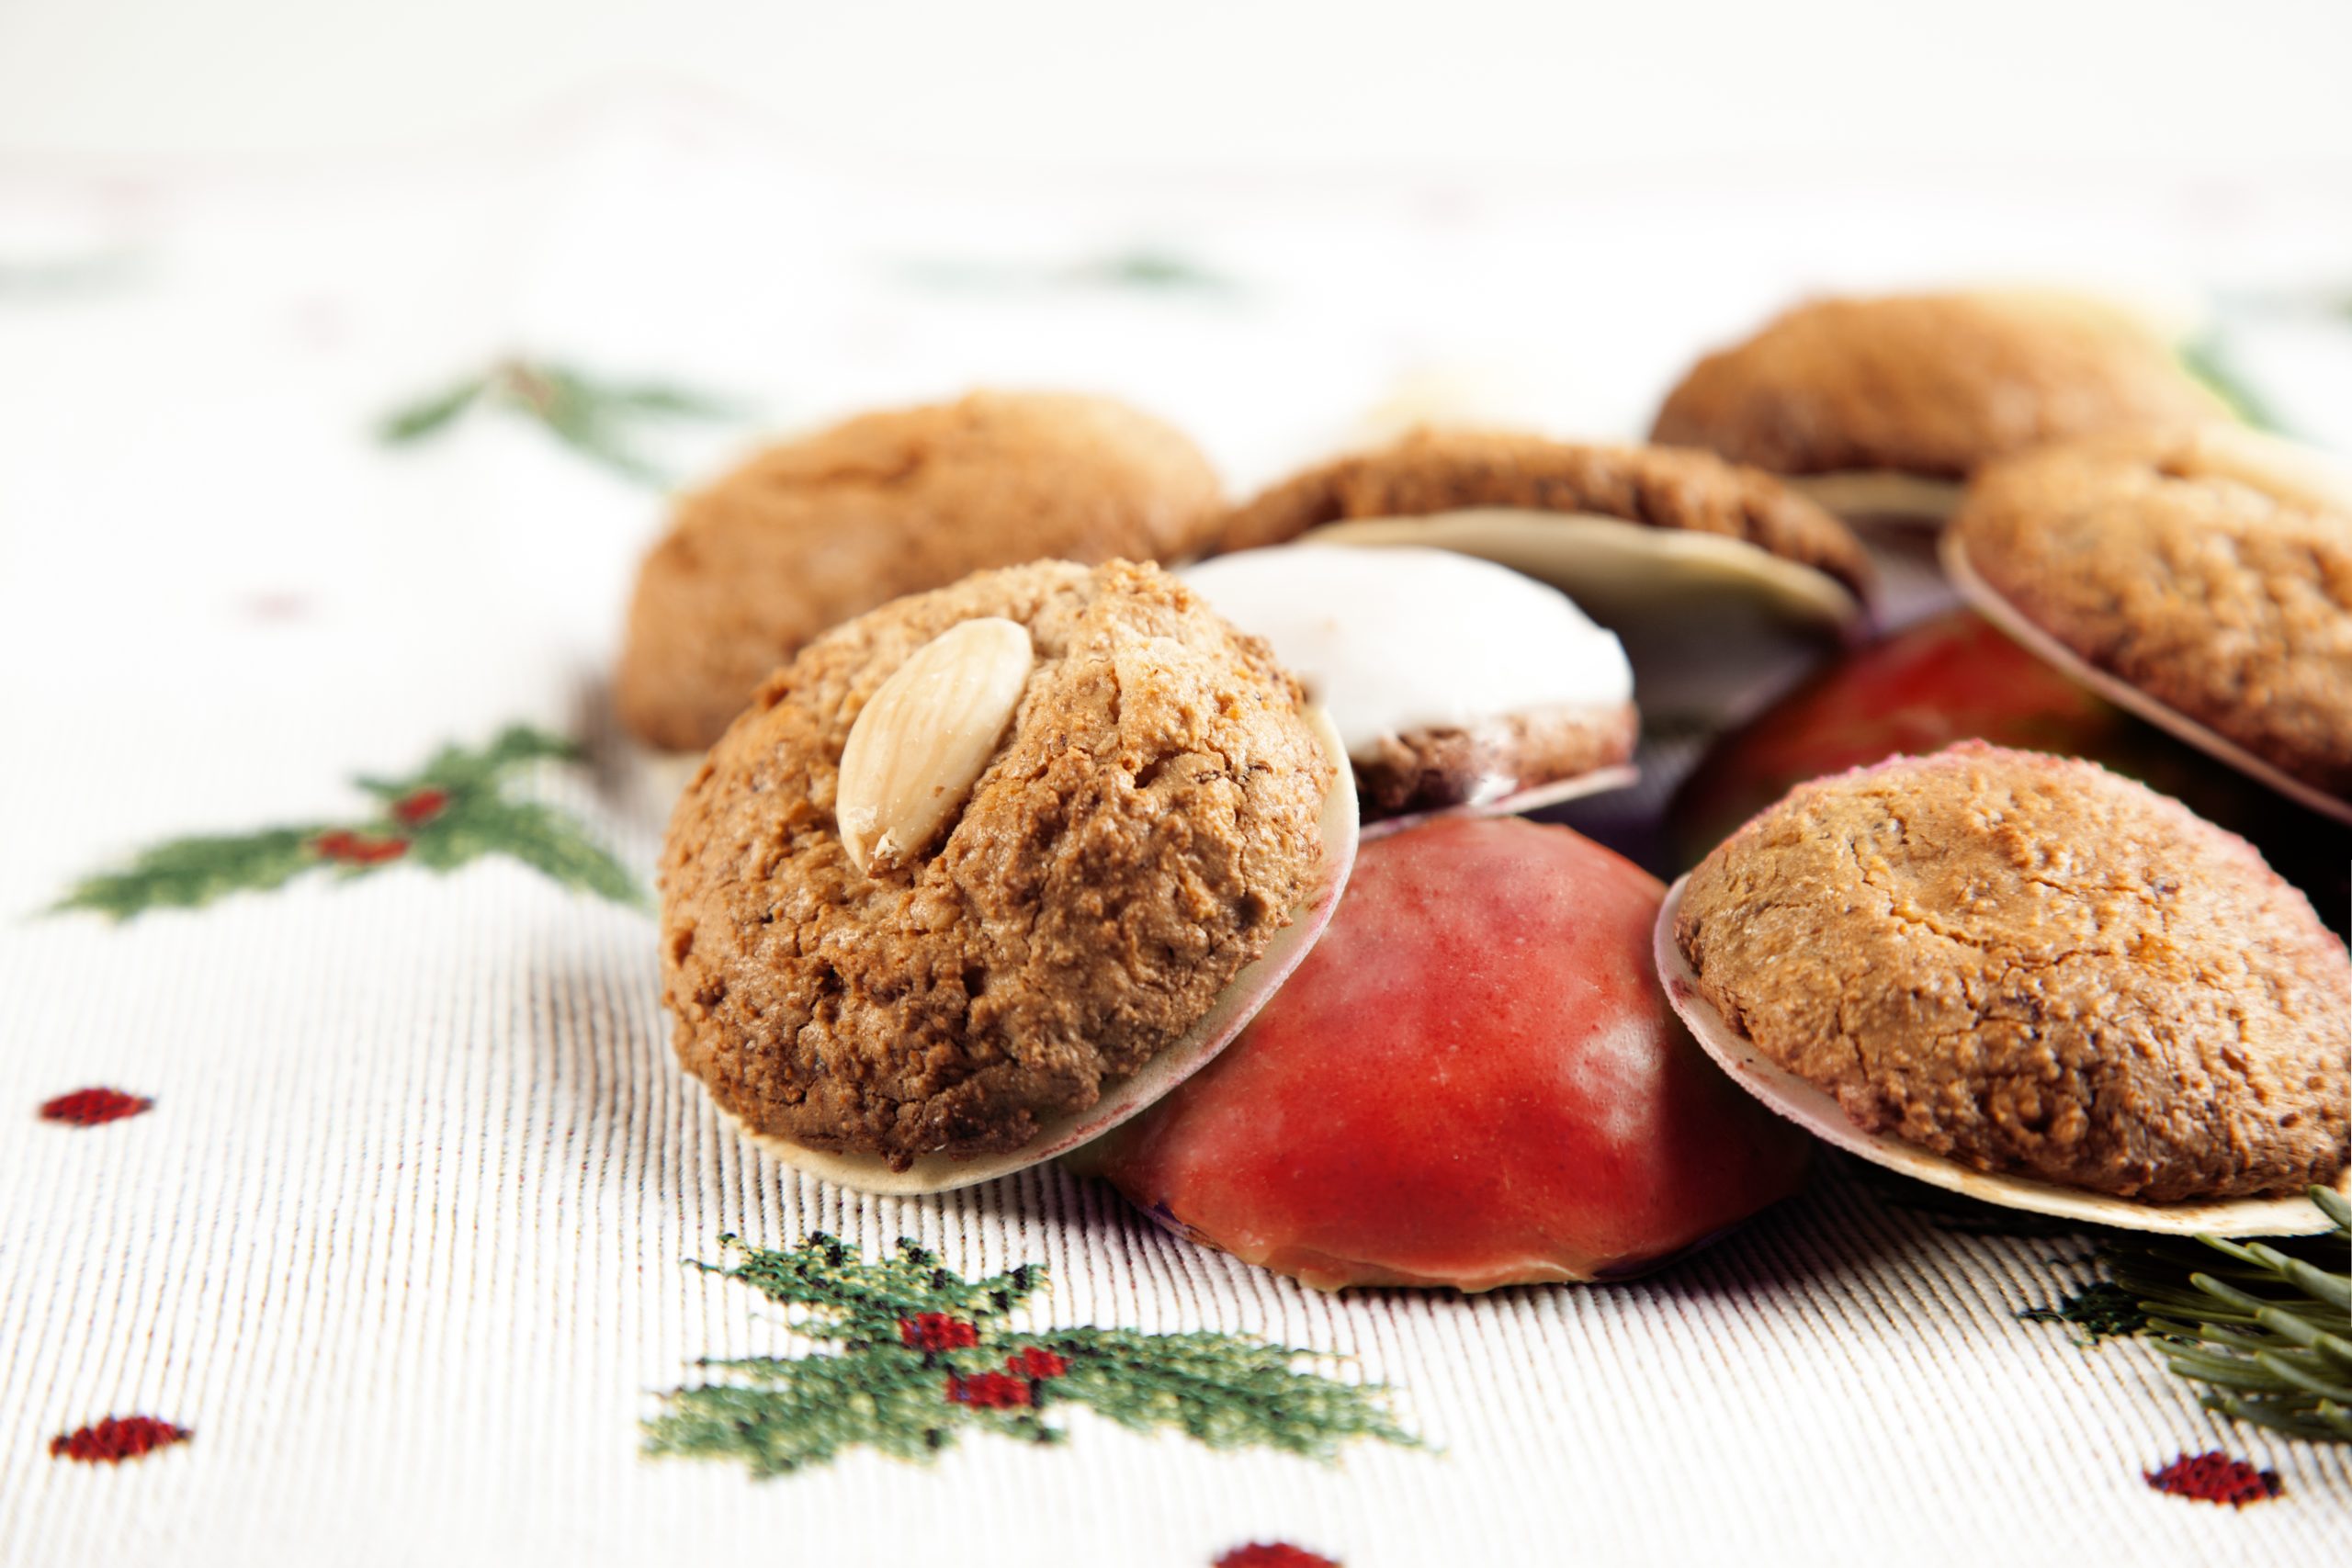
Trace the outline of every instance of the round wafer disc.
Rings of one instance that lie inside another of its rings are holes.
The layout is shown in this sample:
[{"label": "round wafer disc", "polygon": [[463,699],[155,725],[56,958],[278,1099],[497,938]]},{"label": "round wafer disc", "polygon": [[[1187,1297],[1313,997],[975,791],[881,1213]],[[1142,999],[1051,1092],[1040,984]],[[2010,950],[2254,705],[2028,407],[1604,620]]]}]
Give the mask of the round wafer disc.
[{"label": "round wafer disc", "polygon": [[2352,804],[2292,776],[2204,725],[2109,671],[2096,666],[2031,620],[1974,571],[1959,534],[1948,529],[1939,541],[1939,556],[1948,577],[1966,604],[2030,652],[2104,698],[2317,813],[2352,824]]},{"label": "round wafer disc", "polygon": [[1664,610],[1702,615],[1716,601],[1762,605],[1781,620],[1828,629],[1842,629],[1861,619],[1865,607],[1851,591],[1827,574],[1727,536],[1644,525],[1599,514],[1485,507],[1405,517],[1363,519],[1326,525],[1305,536],[1312,542],[1371,547],[1412,546],[1449,549],[1491,560],[1561,589],[1604,626]]},{"label": "round wafer disc", "polygon": [[1470,802],[1377,819],[1363,826],[1361,836],[1369,840],[1432,820],[1456,816],[1490,817],[1524,815],[1546,807],[1634,785],[1640,781],[1639,770],[1631,764],[1620,764],[1513,792],[1487,800]]},{"label": "round wafer disc", "polygon": [[[2086,1224],[2171,1235],[2211,1234],[2227,1236],[2276,1236],[2323,1234],[2333,1227],[2324,1214],[2304,1197],[2238,1199],[2164,1203],[2145,1202],[2060,1186],[2028,1178],[1986,1173],[1896,1137],[1866,1132],[1849,1120],[1833,1097],[1768,1057],[1705,999],[1673,933],[1688,876],[1668,889],[1653,934],[1655,961],[1669,1002],[1702,1046],[1733,1079],[1774,1111],[1848,1153],[1944,1190],[1992,1204]],[[2352,1196],[2352,1171],[2338,1181],[2338,1190]]]},{"label": "round wafer disc", "polygon": [[1302,713],[1335,767],[1335,779],[1319,817],[1324,857],[1305,898],[1262,955],[1238,972],[1193,1026],[1134,1074],[1108,1087],[1094,1106],[1046,1122],[1030,1142],[1012,1151],[966,1157],[940,1155],[920,1156],[906,1170],[894,1170],[882,1156],[814,1149],[769,1134],[742,1130],[744,1137],[786,1165],[854,1190],[891,1196],[942,1192],[994,1179],[1056,1158],[1118,1125],[1176,1087],[1228,1044],[1296,967],[1329,923],[1354,863],[1358,839],[1358,807],[1351,767],[1336,728],[1318,707]]}]

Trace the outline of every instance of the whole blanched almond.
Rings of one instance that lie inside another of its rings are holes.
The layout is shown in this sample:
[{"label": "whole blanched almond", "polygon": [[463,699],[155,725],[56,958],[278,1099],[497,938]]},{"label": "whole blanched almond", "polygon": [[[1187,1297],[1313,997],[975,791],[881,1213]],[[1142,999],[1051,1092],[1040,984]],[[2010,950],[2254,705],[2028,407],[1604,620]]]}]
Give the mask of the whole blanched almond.
[{"label": "whole blanched almond", "polygon": [[1001,742],[1035,664],[1034,649],[1026,626],[1006,618],[988,617],[963,622],[918,649],[875,692],[851,728],[840,766],[834,811],[844,849],[860,871],[876,874],[905,863],[929,846],[963,803]]}]

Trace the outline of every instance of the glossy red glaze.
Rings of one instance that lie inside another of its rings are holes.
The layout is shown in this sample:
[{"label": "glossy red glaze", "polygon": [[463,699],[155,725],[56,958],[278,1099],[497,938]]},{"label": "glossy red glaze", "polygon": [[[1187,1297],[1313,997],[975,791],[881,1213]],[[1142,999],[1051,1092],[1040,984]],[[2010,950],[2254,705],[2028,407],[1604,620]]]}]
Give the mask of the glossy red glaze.
[{"label": "glossy red glaze", "polygon": [[1365,845],[1333,923],[1297,972],[1230,1048],[1170,1095],[1088,1151],[1080,1165],[1109,1176],[1132,1201],[1196,1238],[1314,1285],[1447,1284],[1476,1291],[1514,1282],[1619,1277],[1657,1266],[1791,1192],[1801,1181],[1810,1142],[1739,1090],[1713,1066],[1668,1010],[1652,965],[1649,936],[1664,890],[1641,869],[1565,829],[1510,819],[1444,819]]}]

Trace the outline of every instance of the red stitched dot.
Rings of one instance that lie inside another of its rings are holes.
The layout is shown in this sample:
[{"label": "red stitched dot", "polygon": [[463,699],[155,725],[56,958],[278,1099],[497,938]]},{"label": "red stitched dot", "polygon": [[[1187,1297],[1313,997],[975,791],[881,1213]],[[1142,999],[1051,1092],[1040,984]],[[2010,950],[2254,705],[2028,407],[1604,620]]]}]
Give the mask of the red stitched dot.
[{"label": "red stitched dot", "polygon": [[939,1351],[970,1348],[978,1344],[978,1329],[974,1324],[938,1313],[922,1313],[898,1321],[903,1344],[910,1348],[928,1351]]},{"label": "red stitched dot", "polygon": [[2256,1470],[2250,1462],[2233,1458],[2218,1450],[2197,1455],[2182,1455],[2155,1472],[2143,1472],[2143,1478],[2152,1488],[2165,1494],[2238,1507],[2280,1495],[2283,1489],[2276,1472]]},{"label": "red stitched dot", "polygon": [[391,808],[395,818],[404,823],[416,826],[439,815],[447,807],[449,796],[447,790],[428,786],[398,800]]},{"label": "red stitched dot", "polygon": [[399,838],[370,839],[345,829],[334,829],[321,835],[311,842],[313,851],[323,858],[342,863],[364,865],[379,863],[399,858],[406,853],[410,846],[409,840]]},{"label": "red stitched dot", "polygon": [[1009,1372],[1031,1381],[1043,1382],[1063,1375],[1068,1370],[1069,1364],[1066,1359],[1055,1352],[1039,1347],[1030,1347],[1007,1359],[1006,1366]]},{"label": "red stitched dot", "polygon": [[1216,1559],[1214,1568],[1340,1568],[1337,1561],[1290,1544],[1282,1542],[1252,1542],[1228,1551]]},{"label": "red stitched dot", "polygon": [[49,1450],[51,1456],[88,1463],[119,1463],[191,1438],[193,1432],[169,1422],[142,1415],[124,1417],[110,1416],[52,1438]]},{"label": "red stitched dot", "polygon": [[947,1381],[945,1395],[948,1402],[989,1409],[1026,1407],[1032,1404],[1032,1387],[1026,1380],[997,1372],[979,1372],[967,1375],[951,1375]]},{"label": "red stitched dot", "polygon": [[39,1115],[42,1120],[79,1126],[94,1126],[136,1115],[152,1108],[153,1100],[131,1095],[108,1088],[98,1087],[81,1089],[49,1100],[40,1107]]}]

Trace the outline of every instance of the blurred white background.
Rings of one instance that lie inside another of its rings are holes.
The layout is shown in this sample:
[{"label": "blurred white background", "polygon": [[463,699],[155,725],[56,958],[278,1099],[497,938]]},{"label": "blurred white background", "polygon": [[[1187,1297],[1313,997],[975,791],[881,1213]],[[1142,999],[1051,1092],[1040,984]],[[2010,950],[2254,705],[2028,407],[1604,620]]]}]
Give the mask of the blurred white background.
[{"label": "blurred white background", "polygon": [[16,153],[310,154],[451,142],[614,89],[651,85],[724,96],[837,151],[1057,169],[1435,172],[1711,170],[1932,175],[1953,167],[2091,165],[2237,175],[2352,164],[2352,118],[2342,84],[2352,48],[2352,5],[2335,0],[1982,0],[1932,6],[1894,0],[1432,1],[1203,0],[1152,6],[1103,0],[0,0],[0,147]]},{"label": "blurred white background", "polygon": [[[646,431],[643,454],[665,479],[691,483],[778,430],[991,382],[1124,395],[1193,433],[1239,493],[1375,430],[1434,413],[1632,438],[1690,357],[1804,292],[1995,282],[2091,285],[2149,303],[2218,352],[2297,434],[2352,449],[2352,0],[1632,3],[1454,0],[1412,7],[1327,0],[936,0],[824,4],[582,0],[0,0],[0,650],[28,672],[67,645],[113,690],[171,682],[195,722],[250,695],[258,714],[351,677],[334,648],[401,682],[481,687],[475,672],[558,645],[599,669],[666,499],[511,418],[478,411],[427,445],[385,445],[386,415],[515,357],[714,392],[737,416]],[[471,643],[411,609],[465,592]],[[308,618],[255,621],[250,606],[297,604]],[[481,690],[482,723],[503,722],[511,702]],[[28,675],[24,702],[64,703]]]}]

